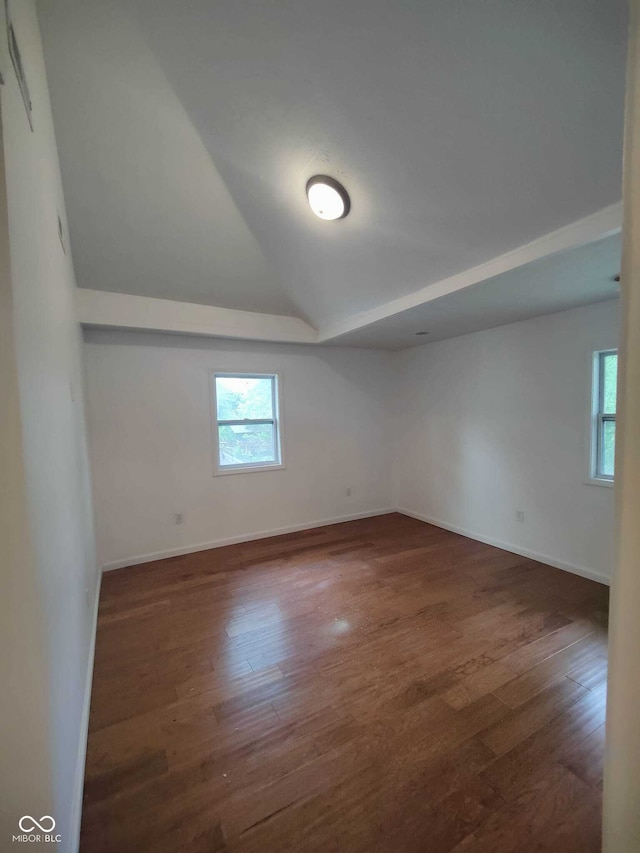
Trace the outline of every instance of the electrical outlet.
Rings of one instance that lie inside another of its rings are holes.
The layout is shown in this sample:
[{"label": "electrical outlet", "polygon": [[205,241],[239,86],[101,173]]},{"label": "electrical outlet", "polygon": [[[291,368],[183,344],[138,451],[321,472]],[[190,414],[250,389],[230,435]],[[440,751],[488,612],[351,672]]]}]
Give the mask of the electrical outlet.
[{"label": "electrical outlet", "polygon": [[182,513],[175,513],[174,519],[176,525],[180,525],[184,523],[184,518]]},{"label": "electrical outlet", "polygon": [[520,523],[524,523],[525,519],[525,512],[521,510],[517,510],[519,511],[516,511],[516,521]]}]

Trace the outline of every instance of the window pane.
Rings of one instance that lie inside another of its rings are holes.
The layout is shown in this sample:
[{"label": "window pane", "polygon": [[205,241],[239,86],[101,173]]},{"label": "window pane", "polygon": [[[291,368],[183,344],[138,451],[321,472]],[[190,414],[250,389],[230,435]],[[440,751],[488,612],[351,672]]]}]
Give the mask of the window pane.
[{"label": "window pane", "polygon": [[604,421],[602,427],[601,471],[602,475],[613,477],[614,473],[615,441],[615,435],[616,425],[615,421]]},{"label": "window pane", "polygon": [[219,442],[219,460],[220,466],[229,466],[256,463],[277,462],[275,446],[275,429],[273,424],[246,424],[248,425],[218,426]]},{"label": "window pane", "polygon": [[615,353],[602,356],[603,360],[603,383],[604,383],[602,400],[603,412],[610,414],[616,413],[617,377],[618,356]]},{"label": "window pane", "polygon": [[218,376],[216,382],[217,420],[270,419],[274,418],[272,389],[273,385],[273,377],[252,378],[248,377],[222,377]]}]

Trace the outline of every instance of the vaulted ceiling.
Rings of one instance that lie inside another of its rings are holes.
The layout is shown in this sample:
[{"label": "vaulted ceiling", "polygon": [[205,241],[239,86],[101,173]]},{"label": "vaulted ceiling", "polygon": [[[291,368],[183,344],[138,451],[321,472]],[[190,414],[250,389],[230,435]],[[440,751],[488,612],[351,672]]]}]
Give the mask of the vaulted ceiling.
[{"label": "vaulted ceiling", "polygon": [[[626,0],[393,0],[273,0],[180,0],[40,0],[39,7],[77,278],[80,287],[303,318],[317,330],[357,327],[356,318],[397,303],[614,204],[620,198],[626,27]],[[331,174],[349,189],[353,208],[345,220],[326,222],[316,219],[306,203],[305,181],[316,173]],[[587,286],[582,294],[571,291],[573,305],[596,300]]]}]

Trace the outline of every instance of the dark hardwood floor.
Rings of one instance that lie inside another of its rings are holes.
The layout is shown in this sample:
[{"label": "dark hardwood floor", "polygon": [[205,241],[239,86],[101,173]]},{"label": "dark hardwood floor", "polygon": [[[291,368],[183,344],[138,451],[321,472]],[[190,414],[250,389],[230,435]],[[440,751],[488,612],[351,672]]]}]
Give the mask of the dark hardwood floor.
[{"label": "dark hardwood floor", "polygon": [[203,552],[105,574],[101,595],[84,796],[81,850],[126,853],[329,851],[394,851],[461,851],[586,853],[599,850],[605,700],[607,589],[601,585],[399,515],[394,514]]}]

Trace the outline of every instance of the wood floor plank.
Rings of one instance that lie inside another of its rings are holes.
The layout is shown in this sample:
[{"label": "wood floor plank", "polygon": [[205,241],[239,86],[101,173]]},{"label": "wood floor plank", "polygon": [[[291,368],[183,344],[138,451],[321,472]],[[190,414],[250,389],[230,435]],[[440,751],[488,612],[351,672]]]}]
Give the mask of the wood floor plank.
[{"label": "wood floor plank", "polygon": [[585,737],[573,750],[566,754],[561,763],[565,767],[593,788],[600,789],[602,784],[605,735],[605,725],[604,723]]},{"label": "wood floor plank", "polygon": [[531,735],[543,727],[587,692],[586,688],[567,678],[563,678],[534,696],[527,702],[512,710],[499,721],[482,732],[480,738],[496,755],[500,756],[512,749]]},{"label": "wood floor plank", "polygon": [[[590,664],[595,657],[600,662],[603,658],[603,643],[600,638],[590,635],[558,652],[506,684],[499,687],[495,690],[495,695],[511,707],[516,707],[524,703],[547,686],[559,680],[573,671],[583,673],[586,665]],[[578,677],[574,679],[580,683]],[[587,673],[592,672],[588,668]]]},{"label": "wood floor plank", "polygon": [[606,655],[600,655],[590,659],[567,673],[567,677],[575,681],[590,690],[593,690],[606,681],[607,676],[608,660]]},{"label": "wood floor plank", "polygon": [[593,732],[604,723],[606,703],[606,691],[603,685],[594,691],[588,691],[578,698],[575,702],[545,725],[487,767],[482,773],[482,777],[507,799],[517,796],[519,792],[538,771],[553,762],[561,762]]},{"label": "wood floor plank", "polygon": [[[558,766],[552,766],[543,774],[535,776],[517,798],[495,811],[483,824],[455,848],[456,853],[516,853],[541,849],[564,851],[568,848],[558,844],[560,837],[565,836],[570,840],[572,835],[565,830],[575,827],[574,818],[576,813],[582,815],[587,809],[599,812],[597,793],[572,774]],[[591,834],[587,846],[575,849],[596,850],[600,847],[600,831],[590,824]]]},{"label": "wood floor plank", "polygon": [[503,663],[519,674],[542,662],[556,653],[594,632],[594,624],[587,620],[579,620],[570,623],[510,653],[503,658]]},{"label": "wood floor plank", "polygon": [[514,679],[516,673],[499,660],[493,662],[462,679],[444,695],[444,700],[455,709],[459,710]]},{"label": "wood floor plank", "polygon": [[81,853],[249,853],[267,851],[370,853],[561,850],[565,853],[599,850],[606,665],[606,587],[397,514],[391,514],[168,559],[105,574],[101,593],[86,768]]}]

